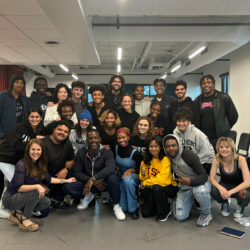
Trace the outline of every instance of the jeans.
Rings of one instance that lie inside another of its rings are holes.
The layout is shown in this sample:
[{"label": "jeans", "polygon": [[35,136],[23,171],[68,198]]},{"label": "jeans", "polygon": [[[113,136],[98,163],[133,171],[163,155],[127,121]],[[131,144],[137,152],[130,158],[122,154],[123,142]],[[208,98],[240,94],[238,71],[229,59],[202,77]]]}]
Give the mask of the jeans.
[{"label": "jeans", "polygon": [[210,195],[211,185],[209,181],[208,181],[203,185],[192,187],[183,187],[178,191],[177,196],[175,208],[175,216],[178,221],[182,221],[187,219],[189,216],[194,200],[195,198],[200,205],[200,209],[202,214],[206,214],[210,213],[211,206],[210,201]]},{"label": "jeans", "polygon": [[[120,186],[118,178],[119,177],[114,174],[112,174],[104,179],[104,181],[107,185],[107,189],[112,199],[114,204],[119,204],[120,200]],[[84,187],[86,183],[78,181],[77,182],[69,183],[67,183],[63,185],[63,189],[66,194],[68,194],[73,198],[79,200],[83,198],[84,197],[83,192]],[[94,193],[97,191],[100,192],[94,185],[91,188],[91,192]]]},{"label": "jeans", "polygon": [[138,174],[132,173],[131,176],[125,178],[121,178],[120,183],[121,196],[120,199],[120,206],[124,212],[133,212],[138,208],[138,204],[136,191],[138,184],[139,186],[139,181]]}]

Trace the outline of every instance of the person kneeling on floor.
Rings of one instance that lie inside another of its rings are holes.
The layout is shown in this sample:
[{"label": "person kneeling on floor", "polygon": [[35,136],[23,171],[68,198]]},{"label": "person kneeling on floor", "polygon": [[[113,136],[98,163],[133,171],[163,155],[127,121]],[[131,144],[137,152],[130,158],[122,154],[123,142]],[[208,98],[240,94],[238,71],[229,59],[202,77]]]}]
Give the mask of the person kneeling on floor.
[{"label": "person kneeling on floor", "polygon": [[50,183],[56,184],[60,184],[74,182],[76,178],[62,179],[58,179],[50,176],[47,169],[47,157],[43,143],[37,139],[33,139],[27,144],[24,157],[16,165],[14,175],[11,181],[7,186],[7,190],[4,192],[2,200],[5,208],[13,211],[10,214],[8,219],[18,225],[20,229],[27,231],[37,231],[40,226],[30,220],[33,211],[41,211],[49,208],[51,203],[49,198],[45,195],[48,189],[46,185]]},{"label": "person kneeling on floor", "polygon": [[[235,211],[233,215],[235,218],[239,218],[243,217],[244,213],[244,208],[249,204],[250,200],[250,175],[248,166],[245,158],[241,155],[237,155],[235,147],[234,142],[231,138],[225,137],[220,137],[216,145],[217,153],[212,162],[212,167],[210,173],[210,179],[213,186],[212,187],[211,195],[218,203],[222,204],[221,209],[221,216],[230,216],[229,203],[229,199],[232,197],[237,199],[237,205]],[[218,168],[220,172],[220,181],[218,182],[215,178]]]},{"label": "person kneeling on floor", "polygon": [[168,135],[163,138],[163,146],[166,154],[171,160],[171,166],[174,172],[176,179],[179,183],[179,190],[177,196],[175,207],[175,216],[178,221],[182,221],[186,220],[189,216],[194,200],[195,199],[200,204],[200,208],[201,212],[199,217],[197,221],[197,226],[207,226],[211,222],[212,218],[210,200],[210,195],[211,185],[209,181],[205,170],[201,164],[197,155],[190,151],[183,149],[181,143],[177,137],[173,135]]},{"label": "person kneeling on floor", "polygon": [[95,197],[94,193],[97,192],[103,191],[107,189],[113,201],[114,205],[114,211],[115,215],[118,220],[125,220],[126,217],[119,205],[120,199],[120,185],[118,177],[115,173],[116,166],[112,151],[103,147],[100,143],[101,139],[99,133],[96,129],[92,128],[87,132],[87,148],[84,147],[78,151],[76,156],[75,161],[73,168],[73,174],[76,178],[77,182],[64,185],[64,191],[75,199],[81,199],[80,203],[77,208],[81,210],[87,208],[89,204]]}]

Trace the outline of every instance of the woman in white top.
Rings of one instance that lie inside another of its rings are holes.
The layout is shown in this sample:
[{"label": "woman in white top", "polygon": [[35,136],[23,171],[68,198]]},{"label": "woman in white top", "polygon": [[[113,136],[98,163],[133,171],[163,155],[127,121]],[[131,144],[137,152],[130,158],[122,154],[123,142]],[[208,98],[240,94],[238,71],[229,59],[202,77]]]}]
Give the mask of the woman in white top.
[{"label": "woman in white top", "polygon": [[[61,118],[57,110],[58,104],[65,100],[67,100],[69,97],[70,91],[67,85],[62,83],[60,83],[56,85],[55,92],[56,103],[51,106],[49,106],[47,107],[44,119],[44,126],[46,126],[53,121],[57,121],[62,119]],[[77,120],[76,114],[74,113],[71,119],[74,123],[75,124],[77,124],[78,121]]]}]

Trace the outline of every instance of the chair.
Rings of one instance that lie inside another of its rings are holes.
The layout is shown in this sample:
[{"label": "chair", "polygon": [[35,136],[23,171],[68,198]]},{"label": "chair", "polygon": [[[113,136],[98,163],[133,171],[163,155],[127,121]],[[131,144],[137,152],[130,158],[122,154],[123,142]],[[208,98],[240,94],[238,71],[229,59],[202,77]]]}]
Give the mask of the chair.
[{"label": "chair", "polygon": [[231,138],[235,141],[233,142],[236,143],[237,133],[236,131],[232,130],[231,129],[229,136]]},{"label": "chair", "polygon": [[237,153],[243,156],[248,157],[249,153],[250,138],[250,134],[248,133],[241,133],[240,139],[238,145]]}]

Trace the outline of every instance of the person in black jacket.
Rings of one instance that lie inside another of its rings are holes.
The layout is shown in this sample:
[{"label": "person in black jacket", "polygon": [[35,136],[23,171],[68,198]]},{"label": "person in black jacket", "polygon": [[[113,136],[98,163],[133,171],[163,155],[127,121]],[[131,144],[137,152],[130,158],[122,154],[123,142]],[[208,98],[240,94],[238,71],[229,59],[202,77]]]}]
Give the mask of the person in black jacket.
[{"label": "person in black jacket", "polygon": [[30,107],[36,107],[41,109],[44,117],[46,110],[48,102],[51,102],[52,100],[52,96],[48,96],[46,92],[46,91],[48,87],[46,78],[40,76],[36,78],[34,82],[34,89],[37,90],[32,92],[30,97],[29,98]]},{"label": "person in black jacket", "polygon": [[10,133],[11,130],[16,123],[20,123],[26,120],[27,118],[27,114],[29,109],[29,105],[28,98],[21,93],[24,91],[25,84],[25,80],[23,76],[17,75],[15,75],[11,78],[10,83],[10,89],[6,91],[0,93],[0,144],[5,140]]},{"label": "person in black jacket", "polygon": [[113,201],[114,205],[114,211],[115,215],[118,220],[125,220],[126,217],[119,205],[120,199],[120,186],[118,176],[115,175],[116,164],[111,150],[105,148],[100,144],[101,140],[99,132],[96,129],[92,128],[87,132],[87,148],[82,148],[78,151],[76,156],[75,161],[73,168],[73,174],[77,180],[77,182],[65,185],[64,187],[64,191],[75,199],[81,199],[80,203],[77,208],[80,210],[87,208],[89,204],[95,197],[94,193],[97,192],[103,191],[107,189]]},{"label": "person in black jacket", "polygon": [[197,118],[198,120],[198,128],[207,135],[216,152],[215,146],[218,139],[222,136],[229,136],[230,131],[238,119],[238,113],[236,108],[231,98],[226,94],[219,91],[215,90],[215,78],[211,75],[206,75],[201,78],[200,83],[202,94],[198,96],[195,100],[197,106],[198,114]]},{"label": "person in black jacket", "polygon": [[161,79],[155,79],[154,82],[154,88],[157,94],[155,98],[151,101],[154,102],[159,102],[161,105],[161,111],[165,121],[166,122],[168,123],[168,120],[172,118],[170,117],[169,116],[169,109],[174,102],[175,102],[175,98],[174,98],[171,96],[165,94],[165,89],[166,91],[167,84],[165,80],[160,78]]},{"label": "person in black jacket", "polygon": [[176,126],[176,123],[174,119],[174,116],[178,109],[183,107],[187,107],[191,109],[193,114],[193,116],[191,122],[193,124],[196,126],[197,126],[197,107],[190,97],[187,97],[186,94],[187,88],[187,84],[185,81],[181,80],[180,80],[175,83],[175,93],[177,97],[177,100],[170,106],[169,111],[169,115],[170,119],[167,121],[169,122],[167,126],[169,130],[169,131],[167,132],[172,133]]},{"label": "person in black jacket", "polygon": [[108,109],[111,109],[117,111],[120,106],[121,98],[124,95],[123,90],[125,86],[125,80],[123,76],[121,75],[112,75],[109,82],[109,89],[105,94],[104,101]]}]

